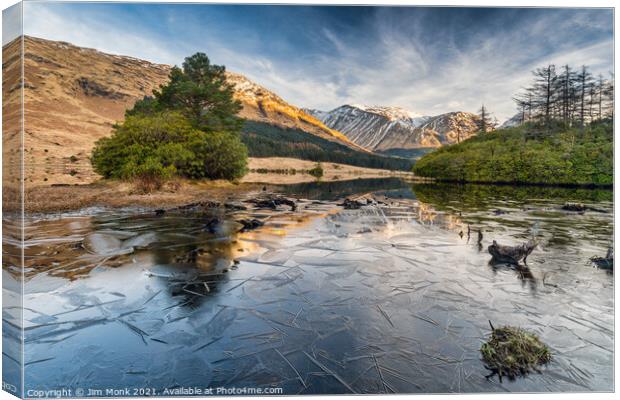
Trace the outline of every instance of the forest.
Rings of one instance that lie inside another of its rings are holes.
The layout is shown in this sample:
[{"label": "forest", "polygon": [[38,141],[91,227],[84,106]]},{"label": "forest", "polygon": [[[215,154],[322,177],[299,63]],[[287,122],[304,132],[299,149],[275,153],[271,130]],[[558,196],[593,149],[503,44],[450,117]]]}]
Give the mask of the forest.
[{"label": "forest", "polygon": [[330,162],[347,164],[361,167],[407,171],[411,170],[412,164],[410,160],[402,158],[386,157],[361,151],[356,151],[344,145],[324,139],[297,129],[284,128],[264,123],[247,120],[241,134],[241,139],[248,149],[249,157],[290,157],[319,162]]},{"label": "forest", "polygon": [[481,120],[489,123],[482,123],[477,135],[458,144],[447,146],[426,155],[417,161],[413,169],[417,175],[444,181],[528,184],[610,186],[613,182],[613,101],[614,81],[600,76],[595,80],[585,65],[576,70],[567,65],[558,71],[553,64],[533,71],[533,83],[516,95],[514,99],[519,109],[516,126],[502,129],[481,129],[493,126],[486,108],[482,107]]}]

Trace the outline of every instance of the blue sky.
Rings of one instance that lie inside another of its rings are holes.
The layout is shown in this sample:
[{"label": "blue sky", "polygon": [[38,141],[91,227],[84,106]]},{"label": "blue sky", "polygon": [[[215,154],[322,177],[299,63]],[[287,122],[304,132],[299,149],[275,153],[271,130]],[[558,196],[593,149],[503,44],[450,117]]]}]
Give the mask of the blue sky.
[{"label": "blue sky", "polygon": [[483,102],[501,121],[516,112],[511,98],[518,89],[529,82],[532,69],[550,63],[589,64],[595,73],[609,74],[613,69],[613,13],[611,9],[561,9],[366,7],[250,6],[180,4],[46,3],[30,2],[24,5],[24,33],[162,63],[180,64],[185,56],[201,51],[207,53],[214,63],[223,64],[230,70],[242,73],[298,106],[328,110],[347,103],[400,106],[425,115],[458,110],[475,112]]}]

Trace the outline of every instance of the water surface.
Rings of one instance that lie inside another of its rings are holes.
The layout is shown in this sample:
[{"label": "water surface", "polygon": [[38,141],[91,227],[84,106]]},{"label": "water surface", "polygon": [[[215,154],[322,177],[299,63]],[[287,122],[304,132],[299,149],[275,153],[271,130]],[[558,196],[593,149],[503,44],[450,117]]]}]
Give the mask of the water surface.
[{"label": "water surface", "polygon": [[[26,389],[83,388],[152,388],[160,396],[167,387],[280,387],[287,393],[368,393],[546,391],[613,391],[613,274],[593,267],[589,257],[604,255],[613,238],[612,192],[606,191],[481,186],[413,185],[395,179],[295,185],[279,188],[280,192],[300,200],[295,211],[284,205],[275,210],[256,208],[246,202],[247,210],[201,208],[171,211],[160,217],[151,211],[129,210],[31,218],[27,230],[25,306]],[[540,372],[512,380],[489,376],[480,358],[479,347],[489,334],[489,319],[495,325],[518,325],[537,333],[552,349],[553,361]],[[493,265],[485,248],[494,240],[503,244],[518,245],[534,235],[542,243],[523,266]],[[335,201],[345,196],[370,194],[384,203],[346,211]],[[565,201],[582,201],[597,209],[580,214],[560,210]],[[236,221],[255,218],[265,222],[263,227],[242,233]],[[483,233],[482,245],[477,245],[477,230]],[[5,315],[5,327],[13,317]],[[215,216],[223,222],[210,224]]]}]

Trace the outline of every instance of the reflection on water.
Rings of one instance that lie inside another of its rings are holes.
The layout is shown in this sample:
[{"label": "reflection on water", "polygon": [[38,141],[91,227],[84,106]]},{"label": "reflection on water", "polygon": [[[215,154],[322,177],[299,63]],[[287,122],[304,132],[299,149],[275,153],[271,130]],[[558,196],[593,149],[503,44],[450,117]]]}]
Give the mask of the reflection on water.
[{"label": "reflection on water", "polygon": [[408,189],[408,184],[398,178],[391,177],[387,178],[359,179],[344,181],[324,181],[310,182],[281,186],[278,190],[287,195],[293,195],[308,199],[321,200],[335,200],[362,193],[374,192],[388,190]]},{"label": "reflection on water", "polygon": [[[393,180],[289,186],[281,191],[300,199],[295,212],[285,205],[275,210],[253,207],[178,210],[158,216],[150,212],[109,212],[91,216],[33,219],[27,229],[25,304],[26,382],[33,388],[87,387],[91,388],[154,387],[163,396],[163,389],[185,386],[283,387],[285,393],[369,393],[612,390],[613,332],[613,276],[587,262],[592,255],[604,255],[613,237],[612,203],[608,192],[482,187],[409,184]],[[512,381],[489,379],[477,351],[488,333],[488,319],[495,325],[514,324],[534,331],[553,349],[554,359],[542,372]],[[492,264],[486,249],[493,239],[503,244],[519,244],[534,235],[541,243],[524,265]],[[378,200],[357,210],[345,210],[332,200],[346,195],[370,193]],[[560,210],[566,200],[587,202],[599,210],[580,214]],[[265,224],[254,230],[242,231],[241,219],[257,219]],[[484,236],[479,246],[477,230]]]}]

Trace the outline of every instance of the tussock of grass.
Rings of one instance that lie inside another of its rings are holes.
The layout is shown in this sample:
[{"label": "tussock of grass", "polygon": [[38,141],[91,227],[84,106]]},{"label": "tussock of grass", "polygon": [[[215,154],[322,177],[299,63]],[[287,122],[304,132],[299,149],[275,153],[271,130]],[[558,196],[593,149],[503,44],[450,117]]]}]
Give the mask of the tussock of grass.
[{"label": "tussock of grass", "polygon": [[537,370],[538,366],[548,363],[551,359],[551,353],[548,347],[534,334],[517,327],[504,326],[496,329],[491,324],[492,332],[490,340],[482,345],[480,350],[484,361],[489,369],[496,373],[501,377],[506,376],[513,378],[520,375],[525,375],[533,370]]}]

